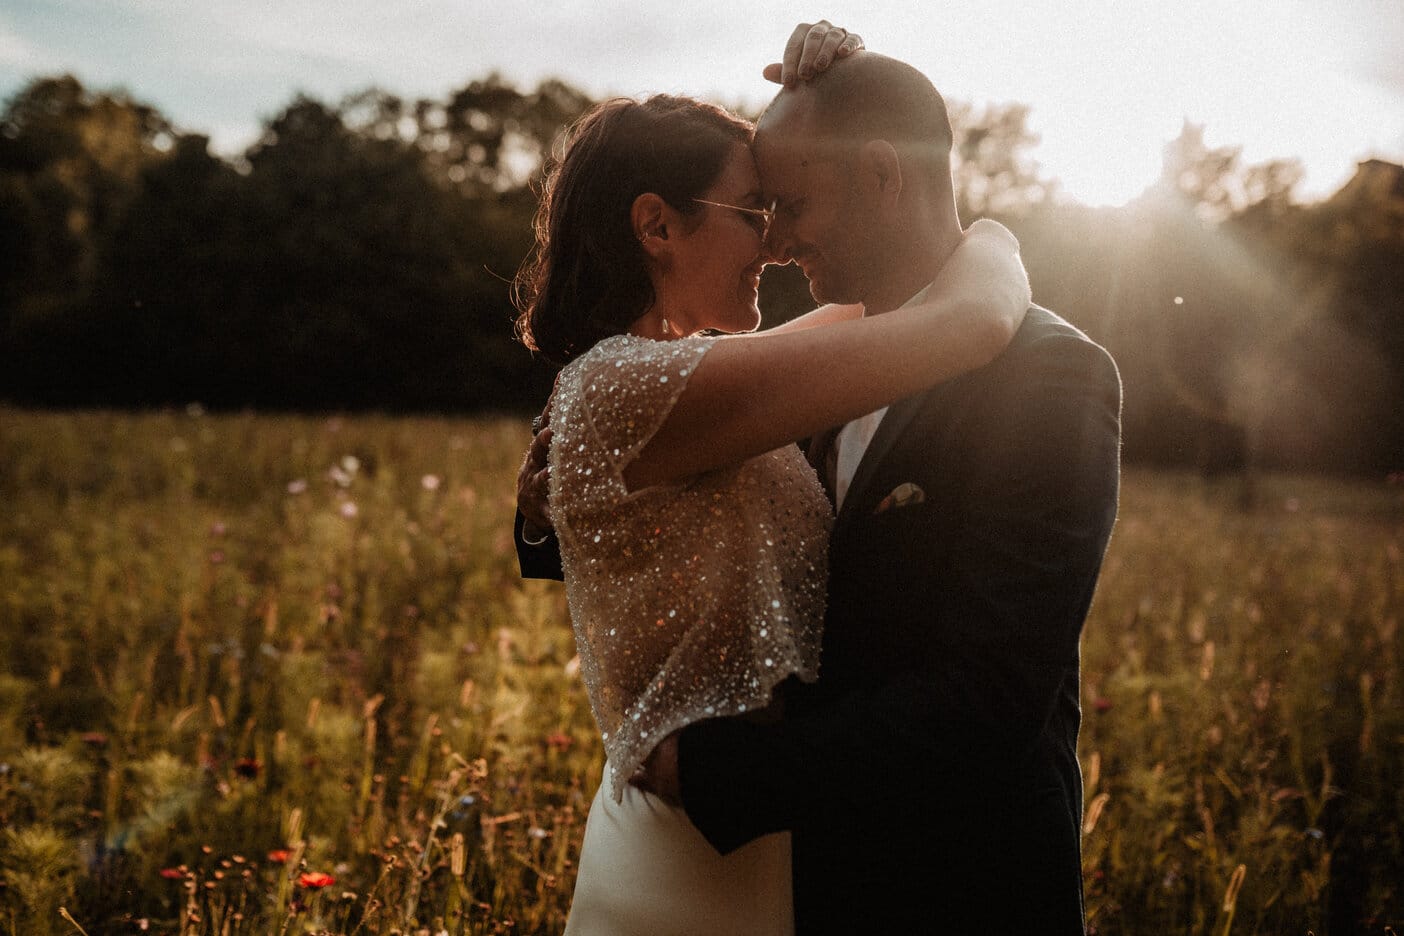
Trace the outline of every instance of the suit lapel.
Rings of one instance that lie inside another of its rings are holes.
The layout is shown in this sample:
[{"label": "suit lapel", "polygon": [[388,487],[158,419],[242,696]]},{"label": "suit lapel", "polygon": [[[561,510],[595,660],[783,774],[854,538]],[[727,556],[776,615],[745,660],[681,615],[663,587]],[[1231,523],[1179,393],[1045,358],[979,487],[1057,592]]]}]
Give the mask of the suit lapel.
[{"label": "suit lapel", "polygon": [[878,467],[908,426],[932,391],[926,391],[900,401],[892,405],[882,420],[859,464],[845,496],[843,507],[838,515],[837,524],[841,524],[855,512],[857,505],[868,500],[869,490]]},{"label": "suit lapel", "polygon": [[832,506],[836,502],[835,483],[836,472],[835,457],[836,453],[834,445],[836,437],[842,426],[836,426],[817,433],[809,439],[804,447],[806,458],[817,474]]}]

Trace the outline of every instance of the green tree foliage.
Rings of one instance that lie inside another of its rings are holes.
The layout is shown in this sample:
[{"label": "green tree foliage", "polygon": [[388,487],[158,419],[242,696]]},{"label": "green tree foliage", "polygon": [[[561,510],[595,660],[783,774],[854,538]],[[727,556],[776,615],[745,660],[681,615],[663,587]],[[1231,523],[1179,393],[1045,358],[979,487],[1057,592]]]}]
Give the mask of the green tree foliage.
[{"label": "green tree foliage", "polygon": [[1201,126],[1186,123],[1179,138],[1167,145],[1161,178],[1126,208],[1097,210],[1056,203],[1008,220],[1021,236],[1036,299],[1060,311],[1108,346],[1119,363],[1125,385],[1125,440],[1128,457],[1250,474],[1253,468],[1286,465],[1392,471],[1404,464],[1404,430],[1396,404],[1404,389],[1404,237],[1391,221],[1404,211],[1404,193],[1367,193],[1344,204],[1339,195],[1319,205],[1298,205],[1292,198],[1302,170],[1293,160],[1246,166],[1237,147],[1208,147]]},{"label": "green tree foliage", "polygon": [[[510,280],[530,246],[536,183],[564,128],[592,104],[582,92],[558,80],[521,90],[494,73],[435,99],[408,100],[373,88],[334,104],[300,96],[266,123],[260,140],[233,160],[211,154],[205,137],[178,131],[155,109],[120,93],[92,92],[71,76],[37,79],[11,99],[0,116],[0,397],[31,404],[151,406],[197,401],[216,407],[415,410],[535,409],[549,392],[551,372],[513,341]],[[1321,205],[1301,205],[1293,197],[1302,169],[1292,160],[1245,165],[1238,148],[1209,146],[1202,127],[1188,122],[1166,149],[1163,171],[1142,197],[1122,209],[1091,209],[1059,199],[1055,183],[1040,175],[1026,106],[950,104],[961,217],[997,216],[1020,234],[1037,301],[1065,315],[1113,350],[1126,381],[1126,456],[1220,470],[1282,464],[1397,470],[1404,465],[1404,418],[1392,402],[1404,395],[1404,187],[1388,164]],[[804,278],[792,267],[768,272],[761,295],[768,325],[812,307]]]}]

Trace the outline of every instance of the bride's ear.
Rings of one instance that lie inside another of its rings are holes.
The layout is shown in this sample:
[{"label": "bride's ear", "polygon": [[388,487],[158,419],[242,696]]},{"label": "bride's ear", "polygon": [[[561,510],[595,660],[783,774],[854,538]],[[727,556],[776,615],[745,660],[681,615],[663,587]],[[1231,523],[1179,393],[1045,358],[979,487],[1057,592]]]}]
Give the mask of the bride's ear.
[{"label": "bride's ear", "polygon": [[671,213],[667,203],[656,193],[643,193],[636,198],[631,207],[631,223],[634,235],[648,255],[655,259],[659,259],[661,254],[667,250],[668,230],[667,222]]}]

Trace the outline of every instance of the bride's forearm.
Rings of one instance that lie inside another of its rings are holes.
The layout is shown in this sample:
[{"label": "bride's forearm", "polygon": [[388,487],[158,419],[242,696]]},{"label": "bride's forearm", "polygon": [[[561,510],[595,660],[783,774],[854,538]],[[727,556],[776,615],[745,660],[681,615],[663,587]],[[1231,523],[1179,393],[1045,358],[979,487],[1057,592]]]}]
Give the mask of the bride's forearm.
[{"label": "bride's forearm", "polygon": [[949,312],[955,310],[978,310],[1025,309],[1031,302],[1030,286],[1019,252],[1018,240],[1001,224],[988,220],[980,220],[972,224],[961,243],[943,267],[921,303],[908,307],[911,312]]},{"label": "bride's forearm", "polygon": [[826,304],[787,322],[766,330],[768,334],[785,334],[813,327],[861,318],[864,310],[862,304]]},{"label": "bride's forearm", "polygon": [[740,461],[874,410],[929,386],[989,363],[1008,345],[1028,306],[1029,288],[1014,238],[991,221],[984,227],[975,227],[948,261],[922,303],[881,315],[780,334],[766,333],[718,341],[699,363],[665,422],[624,473],[631,489],[675,481]]}]

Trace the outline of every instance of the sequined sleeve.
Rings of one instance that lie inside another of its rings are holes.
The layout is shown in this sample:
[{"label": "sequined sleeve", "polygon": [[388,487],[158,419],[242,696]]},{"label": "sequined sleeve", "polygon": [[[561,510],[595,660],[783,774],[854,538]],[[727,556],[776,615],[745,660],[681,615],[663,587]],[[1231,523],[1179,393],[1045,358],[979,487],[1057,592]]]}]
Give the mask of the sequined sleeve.
[{"label": "sequined sleeve", "polygon": [[692,338],[665,342],[620,335],[602,342],[562,372],[552,416],[550,504],[560,544],[568,599],[584,680],[609,760],[617,799],[623,783],[661,738],[695,720],[764,707],[774,686],[787,675],[816,678],[826,575],[826,553],[831,511],[816,477],[793,445],[677,485],[627,490],[621,474],[662,425],[713,340]]},{"label": "sequined sleeve", "polygon": [[580,378],[580,415],[586,424],[601,461],[624,491],[623,473],[663,425],[698,363],[716,340],[710,338],[690,338],[666,342],[635,339],[630,343],[622,343],[617,339],[602,343],[610,352],[584,364]]}]

